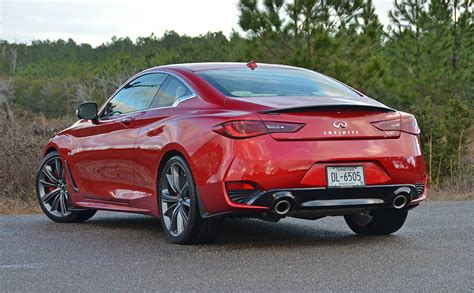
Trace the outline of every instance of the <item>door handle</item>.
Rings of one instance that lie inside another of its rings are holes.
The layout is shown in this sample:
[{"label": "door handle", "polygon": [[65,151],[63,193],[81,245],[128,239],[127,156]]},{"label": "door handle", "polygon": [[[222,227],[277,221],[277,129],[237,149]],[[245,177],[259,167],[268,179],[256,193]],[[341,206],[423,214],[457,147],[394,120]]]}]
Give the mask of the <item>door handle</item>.
[{"label": "door handle", "polygon": [[122,119],[120,122],[126,126],[129,126],[132,122],[133,124],[134,119],[129,117]]}]

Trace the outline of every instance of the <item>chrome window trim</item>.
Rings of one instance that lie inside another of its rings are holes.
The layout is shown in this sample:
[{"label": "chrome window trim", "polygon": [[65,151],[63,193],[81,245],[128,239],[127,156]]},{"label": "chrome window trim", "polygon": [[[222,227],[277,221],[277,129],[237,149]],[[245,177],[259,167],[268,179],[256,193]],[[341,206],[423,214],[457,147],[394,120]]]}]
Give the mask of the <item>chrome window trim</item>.
[{"label": "chrome window trim", "polygon": [[[171,106],[157,107],[150,108],[135,111],[121,114],[109,118],[98,118],[99,121],[113,121],[117,118],[126,117],[126,116],[140,112],[145,112],[151,110],[160,109],[173,108],[177,107],[180,103],[196,97],[198,96],[194,88],[189,85],[189,83],[175,73],[165,71],[153,70],[154,71],[149,71],[141,73],[135,75],[130,78],[120,86],[104,104],[99,111],[99,117],[102,113],[108,103],[128,84],[134,80],[149,74],[166,74],[172,76],[176,78],[181,82],[190,90],[191,94],[186,96],[183,96],[177,99]],[[167,78],[162,82],[164,83]]]},{"label": "chrome window trim", "polygon": [[[197,95],[193,93],[192,94],[185,96],[183,96],[176,100],[172,105],[173,106],[166,106],[169,107],[175,107],[182,102],[183,102],[190,99],[197,97]],[[153,109],[159,109],[164,107],[156,107],[154,108],[150,108]]]}]

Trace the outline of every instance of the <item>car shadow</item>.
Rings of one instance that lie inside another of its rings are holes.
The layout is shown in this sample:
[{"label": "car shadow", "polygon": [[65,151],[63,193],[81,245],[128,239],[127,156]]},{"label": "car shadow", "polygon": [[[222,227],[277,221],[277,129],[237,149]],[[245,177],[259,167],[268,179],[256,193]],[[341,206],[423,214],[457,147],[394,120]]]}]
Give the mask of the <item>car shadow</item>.
[{"label": "car shadow", "polygon": [[[393,242],[404,242],[404,238],[396,235],[368,237],[355,236],[343,222],[332,223],[328,225],[328,220],[323,224],[319,224],[318,221],[311,221],[291,219],[292,220],[285,219],[276,223],[263,221],[256,219],[227,219],[219,224],[219,232],[213,241],[199,246],[214,247],[224,246],[229,247],[243,247],[290,246],[294,247],[311,245],[312,246],[343,246],[368,243],[377,244],[383,243],[388,241]],[[124,216],[110,216],[93,218],[86,223],[91,229],[95,226],[105,229],[122,230],[127,236],[133,236],[140,237],[144,239],[151,237],[150,241],[154,241],[167,242],[160,220],[152,217],[136,215],[128,215]]]},{"label": "car shadow", "polygon": [[375,244],[398,239],[399,237],[395,235],[371,237],[363,237],[355,235],[343,222],[331,223],[328,228],[327,222],[321,225],[318,221],[296,220],[283,220],[277,223],[268,222],[252,219],[240,219],[238,220],[228,220],[222,225],[220,234],[210,245],[216,245],[220,244],[231,245],[273,246],[291,247],[312,246],[326,246],[337,247],[348,246],[356,244],[370,243]]}]

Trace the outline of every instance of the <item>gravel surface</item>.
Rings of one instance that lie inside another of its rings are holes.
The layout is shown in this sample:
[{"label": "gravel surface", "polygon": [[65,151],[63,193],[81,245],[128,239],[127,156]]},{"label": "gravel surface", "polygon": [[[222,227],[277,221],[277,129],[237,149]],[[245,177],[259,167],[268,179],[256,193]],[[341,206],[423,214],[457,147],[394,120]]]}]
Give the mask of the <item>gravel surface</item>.
[{"label": "gravel surface", "polygon": [[211,244],[191,246],[180,246],[168,243],[165,238],[159,220],[146,216],[105,212],[100,212],[88,222],[80,224],[55,224],[42,215],[0,217],[0,291],[123,291],[159,290],[164,291],[356,291],[474,291],[474,201],[461,202],[428,202],[411,211],[404,227],[394,235],[377,237],[360,237],[353,235],[341,217],[330,217],[315,221],[285,219],[275,224],[258,220],[228,220],[222,224],[220,236]]}]

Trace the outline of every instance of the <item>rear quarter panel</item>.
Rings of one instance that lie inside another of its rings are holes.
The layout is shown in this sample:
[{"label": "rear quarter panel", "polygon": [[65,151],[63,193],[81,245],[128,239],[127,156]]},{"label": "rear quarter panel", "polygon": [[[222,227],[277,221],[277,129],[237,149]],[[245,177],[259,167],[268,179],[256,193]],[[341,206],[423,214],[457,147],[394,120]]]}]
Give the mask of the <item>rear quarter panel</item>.
[{"label": "rear quarter panel", "polygon": [[230,140],[224,138],[212,130],[215,125],[232,118],[246,116],[257,120],[258,116],[252,116],[245,112],[231,111],[219,107],[195,108],[197,100],[192,99],[181,104],[178,108],[148,110],[144,118],[148,120],[141,130],[136,142],[136,146],[139,156],[136,168],[136,175],[137,196],[150,199],[145,205],[153,207],[152,214],[158,216],[157,203],[158,174],[160,164],[164,164],[168,155],[176,152],[182,155],[190,165],[196,185],[206,211],[210,213],[228,208],[225,199],[222,181],[233,158],[233,151],[230,147]]}]

